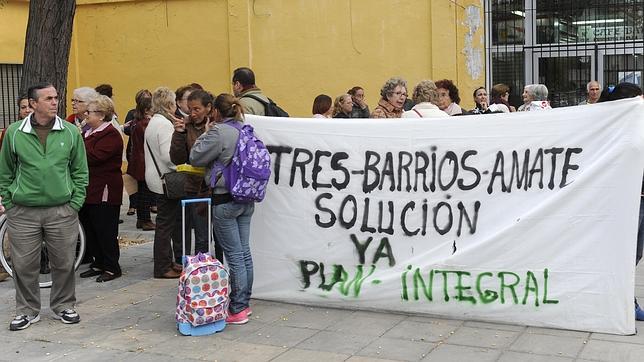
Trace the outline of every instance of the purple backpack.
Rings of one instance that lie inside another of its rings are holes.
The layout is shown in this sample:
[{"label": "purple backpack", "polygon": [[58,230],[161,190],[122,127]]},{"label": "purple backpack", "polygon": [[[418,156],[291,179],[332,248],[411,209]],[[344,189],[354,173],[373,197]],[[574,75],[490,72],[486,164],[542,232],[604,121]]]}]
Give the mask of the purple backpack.
[{"label": "purple backpack", "polygon": [[230,120],[223,123],[235,128],[239,131],[239,136],[233,156],[229,164],[225,166],[220,162],[217,161],[212,169],[210,185],[213,189],[217,179],[217,173],[221,170],[224,178],[226,187],[230,193],[234,201],[240,203],[258,202],[263,201],[271,172],[270,167],[271,164],[269,152],[261,140],[254,135],[253,127],[247,124],[241,124],[234,120]]}]

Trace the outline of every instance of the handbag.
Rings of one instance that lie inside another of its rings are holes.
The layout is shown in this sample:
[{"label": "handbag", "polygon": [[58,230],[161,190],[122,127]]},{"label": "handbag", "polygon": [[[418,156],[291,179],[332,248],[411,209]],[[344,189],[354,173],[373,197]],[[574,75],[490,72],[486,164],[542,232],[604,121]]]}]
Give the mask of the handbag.
[{"label": "handbag", "polygon": [[138,191],[138,183],[136,179],[129,174],[126,173],[122,175],[124,188],[128,194],[129,195],[133,195],[137,193]]},{"label": "handbag", "polygon": [[165,196],[169,199],[179,199],[183,198],[187,196],[185,189],[185,185],[187,180],[185,173],[181,173],[174,171],[162,174],[155,159],[152,151],[149,145],[146,140],[146,146],[147,146],[156,169],[162,182],[163,191]]},{"label": "handbag", "polygon": [[186,178],[186,174],[173,171],[161,176],[162,183],[165,196],[169,199],[181,199],[187,196],[187,194],[185,191]]}]

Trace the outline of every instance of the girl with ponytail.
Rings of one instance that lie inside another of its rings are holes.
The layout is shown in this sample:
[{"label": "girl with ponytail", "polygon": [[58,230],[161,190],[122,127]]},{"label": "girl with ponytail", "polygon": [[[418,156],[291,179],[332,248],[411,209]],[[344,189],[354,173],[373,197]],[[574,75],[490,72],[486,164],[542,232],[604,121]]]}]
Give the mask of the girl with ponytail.
[{"label": "girl with ponytail", "polygon": [[223,249],[226,263],[230,271],[230,294],[229,317],[225,320],[229,324],[244,324],[248,322],[248,316],[251,312],[249,305],[252,290],[253,278],[253,264],[249,244],[250,224],[254,209],[254,203],[239,203],[235,202],[226,187],[224,178],[220,172],[212,176],[212,170],[215,164],[226,166],[230,163],[236,149],[240,133],[232,124],[237,122],[243,123],[244,115],[240,101],[231,94],[221,94],[215,98],[213,106],[212,119],[206,127],[206,132],[197,139],[190,153],[190,163],[195,166],[206,166],[205,180],[208,185],[215,185],[212,189],[212,223],[216,237]]}]

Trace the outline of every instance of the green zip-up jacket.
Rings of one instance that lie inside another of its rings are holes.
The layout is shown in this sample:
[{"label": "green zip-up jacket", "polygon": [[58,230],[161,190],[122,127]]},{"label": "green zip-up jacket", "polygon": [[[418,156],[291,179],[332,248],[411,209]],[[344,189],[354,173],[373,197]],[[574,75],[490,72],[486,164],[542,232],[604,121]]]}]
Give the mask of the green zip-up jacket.
[{"label": "green zip-up jacket", "polygon": [[31,126],[31,115],[23,120],[10,125],[7,129],[0,151],[0,194],[3,204],[7,210],[17,204],[22,206],[37,207],[48,207],[62,205],[68,203],[78,212],[84,202],[89,178],[86,153],[82,136],[76,126],[57,117],[46,141],[46,148],[42,145],[35,131]]}]

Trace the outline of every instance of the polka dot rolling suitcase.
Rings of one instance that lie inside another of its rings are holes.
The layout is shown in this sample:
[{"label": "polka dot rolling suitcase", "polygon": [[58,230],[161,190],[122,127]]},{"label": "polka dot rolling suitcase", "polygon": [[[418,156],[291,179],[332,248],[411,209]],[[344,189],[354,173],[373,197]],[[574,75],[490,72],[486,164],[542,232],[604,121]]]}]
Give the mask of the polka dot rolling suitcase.
[{"label": "polka dot rolling suitcase", "polygon": [[185,230],[185,208],[186,204],[201,202],[208,202],[208,208],[209,252],[192,255],[186,255],[185,245],[183,241],[183,270],[179,280],[176,313],[177,328],[182,335],[189,335],[193,336],[208,335],[221,331],[225,328],[229,302],[229,274],[220,261],[211,255],[212,251],[211,200],[207,199],[196,199],[182,200],[182,230]]}]

